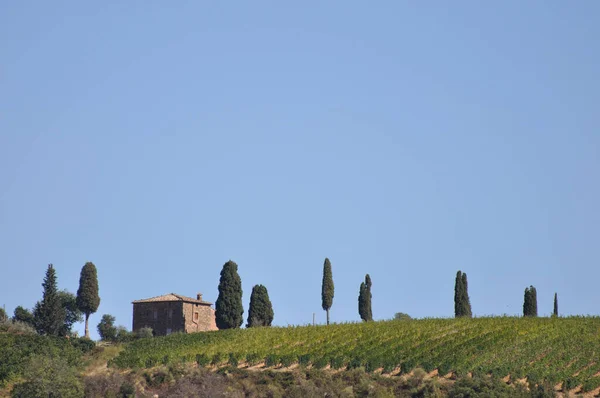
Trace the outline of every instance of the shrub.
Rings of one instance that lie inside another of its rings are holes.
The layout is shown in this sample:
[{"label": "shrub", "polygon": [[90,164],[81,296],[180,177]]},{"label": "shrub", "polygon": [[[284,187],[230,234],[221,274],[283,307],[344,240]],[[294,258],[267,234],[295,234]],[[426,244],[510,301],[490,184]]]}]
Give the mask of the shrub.
[{"label": "shrub", "polygon": [[197,354],[196,357],[196,363],[197,363],[199,367],[204,367],[210,364],[210,358],[204,353],[200,354]]},{"label": "shrub", "polygon": [[298,362],[300,366],[308,366],[310,363],[311,359],[311,355],[309,354],[303,354],[305,355],[300,355],[298,358]]},{"label": "shrub", "polygon": [[103,341],[115,341],[117,336],[117,328],[114,326],[115,318],[114,316],[108,314],[104,314],[101,319],[101,320],[97,326],[98,333]]},{"label": "shrub", "polygon": [[167,369],[161,368],[151,373],[145,372],[143,376],[148,386],[154,388],[162,386],[162,385],[170,382],[174,379]]},{"label": "shrub", "polygon": [[30,335],[37,334],[36,330],[31,324],[24,322],[7,318],[0,321],[0,332],[3,332],[15,334],[26,334]]},{"label": "shrub", "polygon": [[122,343],[126,343],[130,342],[134,340],[136,336],[133,332],[129,331],[123,326],[118,326],[116,332],[116,341]]},{"label": "shrub", "polygon": [[135,386],[132,384],[128,382],[123,382],[120,387],[119,390],[119,395],[123,398],[127,398],[134,397],[136,392]]},{"label": "shrub", "polygon": [[238,359],[234,353],[229,353],[228,362],[229,365],[235,367],[237,367],[239,362]]},{"label": "shrub", "polygon": [[83,353],[87,353],[93,350],[96,346],[95,342],[87,338],[83,337],[84,338],[74,338],[70,339],[70,342],[72,346],[78,349]]},{"label": "shrub", "polygon": [[84,392],[82,385],[78,377],[76,368],[69,365],[63,358],[57,357],[42,356],[34,355],[30,359],[23,372],[23,376],[24,382],[15,385],[11,393],[12,397],[26,398],[31,397],[54,397],[73,398],[83,396]]},{"label": "shrub", "polygon": [[153,333],[153,329],[149,327],[144,327],[140,329],[139,329],[136,334],[136,337],[141,339],[144,338],[152,338],[154,334]]},{"label": "shrub", "polygon": [[278,360],[276,355],[272,354],[269,354],[265,359],[265,366],[268,367],[272,367],[277,365],[278,364]]},{"label": "shrub", "polygon": [[246,355],[246,362],[248,365],[249,366],[253,366],[259,363],[261,359],[260,355],[256,353],[250,353]]},{"label": "shrub", "polygon": [[222,358],[220,353],[215,353],[217,354],[214,354],[211,361],[211,365],[212,365],[216,366],[220,364],[222,360]]},{"label": "shrub", "polygon": [[109,374],[102,374],[91,376],[87,376],[83,379],[85,387],[84,392],[84,397],[111,397],[124,396],[118,393],[120,387],[124,382],[124,378],[120,373],[112,372]]}]

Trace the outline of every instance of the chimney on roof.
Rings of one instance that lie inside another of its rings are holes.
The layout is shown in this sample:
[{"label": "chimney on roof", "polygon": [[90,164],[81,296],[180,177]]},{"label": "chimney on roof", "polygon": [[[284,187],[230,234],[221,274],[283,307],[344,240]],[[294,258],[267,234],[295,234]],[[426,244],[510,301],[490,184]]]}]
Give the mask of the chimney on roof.
[{"label": "chimney on roof", "polygon": [[201,293],[197,293],[197,300],[202,301],[202,295]]}]

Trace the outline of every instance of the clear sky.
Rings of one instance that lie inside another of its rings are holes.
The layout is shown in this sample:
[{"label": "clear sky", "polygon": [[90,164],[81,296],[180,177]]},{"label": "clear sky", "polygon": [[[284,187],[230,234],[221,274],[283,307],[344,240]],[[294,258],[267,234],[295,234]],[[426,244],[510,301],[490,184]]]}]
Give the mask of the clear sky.
[{"label": "clear sky", "polygon": [[452,317],[454,278],[458,269],[467,272],[474,315],[521,314],[524,288],[532,284],[537,288],[540,315],[550,314],[554,292],[558,292],[561,314],[600,314],[600,1],[543,1],[461,2],[428,4],[407,1],[251,2],[154,1],[60,2],[2,2],[0,8],[0,302],[10,314],[18,304],[30,308],[42,295],[41,285],[48,262],[56,266],[59,287],[76,292],[81,268],[88,260],[97,265],[102,305],[90,321],[94,338],[101,315],[109,312],[130,329],[133,300],[172,292],[216,301],[220,269],[229,258],[239,263],[246,320],[252,285],[265,284],[274,306],[276,325],[302,324],[325,321],[320,297],[323,258],[331,258],[335,287],[332,322],[358,321],[357,292],[366,272],[373,278],[373,318],[385,320],[402,311],[414,317]]}]

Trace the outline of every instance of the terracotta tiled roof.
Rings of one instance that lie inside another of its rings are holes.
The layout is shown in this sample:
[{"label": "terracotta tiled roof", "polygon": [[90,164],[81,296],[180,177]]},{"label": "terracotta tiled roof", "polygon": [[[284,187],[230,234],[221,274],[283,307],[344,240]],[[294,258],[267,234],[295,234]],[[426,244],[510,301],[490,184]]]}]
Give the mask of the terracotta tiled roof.
[{"label": "terracotta tiled roof", "polygon": [[177,294],[173,293],[169,293],[164,295],[143,299],[133,301],[132,303],[142,303],[161,302],[180,301],[198,304],[208,305],[212,305],[212,303]]}]

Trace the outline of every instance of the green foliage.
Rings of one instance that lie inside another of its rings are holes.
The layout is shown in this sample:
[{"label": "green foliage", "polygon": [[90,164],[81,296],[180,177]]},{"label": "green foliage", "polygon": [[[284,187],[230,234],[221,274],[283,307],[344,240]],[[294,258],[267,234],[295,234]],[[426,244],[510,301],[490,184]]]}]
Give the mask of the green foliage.
[{"label": "green foliage", "polygon": [[60,304],[64,312],[64,320],[59,330],[59,336],[70,336],[72,333],[72,328],[75,323],[82,321],[82,313],[77,306],[76,301],[76,296],[66,290],[62,290],[57,293],[59,298]]},{"label": "green foliage", "polygon": [[386,373],[393,373],[399,366],[405,375],[419,366],[429,372],[436,369],[443,375],[452,373],[458,377],[471,372],[477,375],[493,374],[496,378],[510,375],[514,378],[530,377],[538,382],[547,381],[555,384],[568,378],[579,371],[575,378],[579,385],[593,378],[600,369],[596,356],[600,349],[598,334],[600,318],[592,317],[542,318],[498,317],[471,319],[465,318],[367,322],[322,326],[253,328],[168,336],[131,342],[113,361],[118,368],[143,367],[147,360],[153,366],[165,355],[175,358],[187,358],[191,363],[200,352],[215,365],[223,365],[231,352],[237,360],[244,358],[249,365],[265,360],[268,367],[290,362],[320,368],[329,364],[344,367],[350,365],[364,367],[368,370],[383,368]]},{"label": "green foliage", "polygon": [[144,328],[140,328],[136,333],[136,337],[144,339],[145,338],[151,338],[154,336],[153,331],[154,330],[150,327],[142,327]]},{"label": "green foliage", "polygon": [[332,305],[333,300],[334,296],[334,285],[332,275],[332,270],[330,261],[327,257],[325,259],[323,267],[322,292],[322,308],[326,311],[327,315],[327,325],[329,325],[329,311]]},{"label": "green foliage", "polygon": [[41,334],[46,335],[58,336],[61,331],[64,327],[64,323],[66,315],[65,310],[62,306],[60,297],[58,293],[56,273],[52,264],[49,264],[46,273],[43,284],[43,299],[34,307],[34,317],[36,330]]},{"label": "green foliage", "polygon": [[455,311],[455,317],[472,317],[472,313],[470,301],[468,293],[468,286],[467,275],[459,270],[457,273],[455,281],[455,293],[454,297]]},{"label": "green foliage", "polygon": [[0,334],[0,387],[9,381],[22,376],[32,356],[49,357],[55,359],[60,358],[68,363],[69,366],[76,366],[80,364],[83,351],[88,350],[83,346],[87,343],[82,343],[75,339],[70,340],[56,337],[42,336],[35,334],[24,335],[18,334]]},{"label": "green foliage", "polygon": [[262,285],[255,285],[253,288],[251,293],[247,327],[267,326],[271,326],[274,316],[272,305],[266,287]]},{"label": "green foliage", "polygon": [[204,367],[210,364],[210,359],[207,354],[201,353],[203,354],[197,354],[196,357],[196,363],[197,363],[199,367]]},{"label": "green foliage", "polygon": [[537,292],[535,287],[531,286],[525,289],[524,298],[523,311],[523,315],[530,317],[538,317],[537,300]]},{"label": "green foliage", "polygon": [[79,338],[71,338],[70,340],[71,346],[79,350],[83,353],[87,353],[93,350],[96,346],[95,342],[90,339],[83,337]]},{"label": "green foliage", "polygon": [[0,322],[0,332],[8,333],[21,334],[37,334],[36,330],[28,323],[23,322],[10,319],[5,320]]},{"label": "green foliage", "polygon": [[34,318],[32,312],[27,309],[21,306],[19,306],[15,308],[12,320],[21,322],[34,326]]},{"label": "green foliage", "polygon": [[359,315],[363,321],[373,321],[372,316],[371,301],[372,297],[371,290],[372,283],[369,275],[367,274],[365,277],[365,282],[361,283],[359,291],[358,304]]},{"label": "green foliage", "polygon": [[85,336],[89,338],[89,328],[88,326],[89,316],[97,311],[100,303],[99,291],[96,266],[91,262],[87,262],[82,268],[80,275],[79,286],[77,293],[76,304],[79,309],[85,316]]},{"label": "green foliage", "polygon": [[9,319],[8,318],[7,314],[4,308],[2,307],[0,307],[0,322],[4,322]]},{"label": "green foliage", "polygon": [[410,320],[412,319],[410,315],[409,315],[405,313],[399,312],[394,314],[394,320]]},{"label": "green foliage", "polygon": [[218,288],[219,294],[215,305],[216,313],[216,324],[219,329],[227,329],[238,328],[242,325],[243,321],[242,290],[241,281],[237,271],[238,265],[234,262],[230,260],[223,266],[220,276],[220,280]]},{"label": "green foliage", "polygon": [[134,385],[129,382],[123,382],[120,387],[119,390],[119,396],[125,398],[127,398],[135,396],[136,390]]},{"label": "green foliage", "polygon": [[108,314],[104,314],[101,319],[101,320],[97,326],[97,330],[100,336],[101,340],[106,341],[116,341],[117,335],[117,328],[114,324],[115,320],[114,316]]},{"label": "green foliage", "polygon": [[76,368],[69,365],[62,357],[36,356],[30,358],[29,362],[24,369],[22,375],[25,381],[14,386],[10,396],[15,397],[24,398],[35,397],[45,397],[78,398],[83,396],[83,387],[78,377]]},{"label": "green foliage", "polygon": [[558,317],[558,304],[557,293],[555,293],[554,298],[553,315],[553,316]]}]

